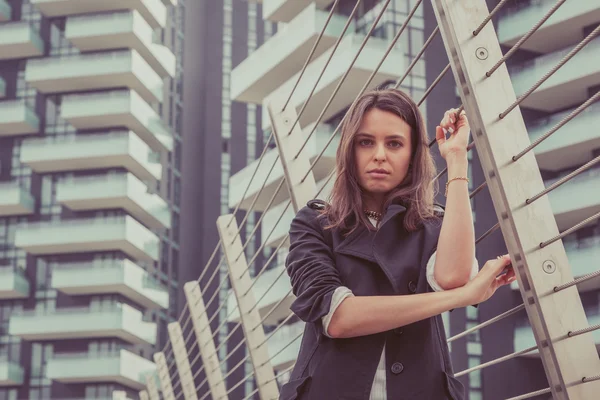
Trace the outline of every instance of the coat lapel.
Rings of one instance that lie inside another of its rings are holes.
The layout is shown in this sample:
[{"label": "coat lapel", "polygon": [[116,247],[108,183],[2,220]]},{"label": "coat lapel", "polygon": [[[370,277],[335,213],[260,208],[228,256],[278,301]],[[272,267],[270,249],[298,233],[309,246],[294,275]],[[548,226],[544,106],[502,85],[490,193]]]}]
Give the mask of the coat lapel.
[{"label": "coat lapel", "polygon": [[369,230],[363,226],[359,226],[354,232],[342,240],[334,249],[335,253],[354,256],[371,262],[376,262],[372,248],[375,232]]},{"label": "coat lapel", "polygon": [[[379,263],[374,253],[374,239],[384,227],[390,225],[397,226],[394,222],[396,216],[406,211],[405,207],[399,204],[391,204],[388,208],[382,220],[378,231],[369,230],[362,225],[358,228],[350,235],[345,238],[334,248],[334,253],[350,255],[375,263]],[[393,280],[388,271],[384,268],[384,272],[391,282]],[[399,238],[396,233],[394,237]]]}]

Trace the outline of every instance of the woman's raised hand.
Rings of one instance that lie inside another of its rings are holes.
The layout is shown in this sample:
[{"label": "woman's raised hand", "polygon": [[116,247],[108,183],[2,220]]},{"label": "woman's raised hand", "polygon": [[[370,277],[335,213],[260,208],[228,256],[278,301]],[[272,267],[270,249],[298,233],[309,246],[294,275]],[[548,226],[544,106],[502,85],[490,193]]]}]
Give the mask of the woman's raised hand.
[{"label": "woman's raised hand", "polygon": [[[451,109],[446,111],[443,118],[440,123],[436,128],[436,140],[438,144],[439,150],[443,158],[447,160],[447,156],[450,154],[458,154],[462,155],[466,153],[470,135],[470,126],[464,110],[457,116],[457,109]],[[448,133],[448,138],[446,135]]]},{"label": "woman's raised hand", "polygon": [[[505,255],[492,260],[487,261],[483,267],[475,277],[461,289],[464,290],[466,305],[478,304],[487,300],[494,294],[499,287],[512,283],[516,278],[509,255]],[[506,273],[500,275],[504,269],[508,269]]]}]

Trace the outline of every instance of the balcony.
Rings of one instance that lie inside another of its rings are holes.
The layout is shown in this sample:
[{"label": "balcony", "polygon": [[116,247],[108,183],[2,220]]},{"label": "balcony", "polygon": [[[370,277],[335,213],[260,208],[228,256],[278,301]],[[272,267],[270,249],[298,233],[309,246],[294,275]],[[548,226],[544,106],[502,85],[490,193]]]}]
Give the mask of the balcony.
[{"label": "balcony", "polygon": [[60,93],[86,91],[91,91],[101,89],[126,87],[135,90],[148,103],[163,101],[163,80],[141,56],[136,50],[126,51],[110,52],[32,59],[27,61],[25,79],[28,84],[42,93]]},{"label": "balcony", "polygon": [[4,300],[7,299],[21,299],[29,297],[30,289],[29,282],[21,268],[16,266],[2,266],[0,269],[0,299]]},{"label": "balcony", "polygon": [[[592,1],[577,1],[563,5],[541,26],[539,30],[524,43],[522,48],[532,51],[544,53],[556,50],[577,42],[583,39],[582,33],[584,28],[598,22],[600,18],[600,3]],[[553,7],[556,2],[551,0],[528,0],[519,2],[511,6],[505,7],[499,18],[497,31],[500,43],[507,46],[512,46]]]},{"label": "balcony", "polygon": [[[261,299],[258,305],[258,310],[262,320],[271,310],[291,289],[290,277],[284,272],[285,266],[281,264],[269,271],[265,271],[256,283],[252,286],[252,291],[256,300],[262,297],[268,288],[268,294]],[[264,322],[265,325],[277,325],[279,321],[287,317],[290,312],[290,306],[296,297],[290,293],[286,298],[269,316]],[[238,322],[240,317],[236,297],[234,296],[228,296],[228,322]],[[269,287],[275,282],[272,288]]]},{"label": "balcony", "polygon": [[102,309],[95,309],[90,307],[70,308],[65,308],[53,310],[38,310],[24,311],[20,314],[13,313],[9,322],[9,334],[31,341],[103,338],[118,338],[132,344],[139,344],[154,345],[156,338],[156,323],[143,321],[141,312],[125,304],[116,303],[113,307]]},{"label": "balcony", "polygon": [[9,21],[11,20],[12,10],[11,6],[5,1],[7,0],[0,0],[0,22],[4,22]]},{"label": "balcony", "polygon": [[94,0],[30,0],[31,3],[37,7],[44,16],[49,17],[57,17],[84,14],[89,14],[113,11],[118,11],[126,9],[138,11],[151,26],[154,29],[166,26],[167,16],[167,11],[165,6],[161,0],[104,0],[100,1]]},{"label": "balcony", "polygon": [[20,100],[12,100],[0,102],[0,138],[9,136],[33,134],[39,132],[39,120],[37,114],[30,107]]},{"label": "balcony", "polygon": [[[536,345],[535,338],[528,320],[526,321],[522,319],[519,320],[514,332],[514,351],[517,352]],[[600,324],[600,311],[598,306],[593,307],[585,307],[585,311],[588,321],[589,326]],[[600,350],[600,331],[597,330],[587,334],[589,335],[593,335],[594,341],[598,350]],[[530,358],[535,357],[540,358],[539,353],[537,349],[520,357],[529,357]]]},{"label": "balcony", "polygon": [[24,378],[24,371],[22,367],[18,364],[14,362],[4,359],[0,361],[0,387],[15,386],[19,386],[23,384]]},{"label": "balcony", "polygon": [[263,15],[263,19],[279,22],[288,22],[295,18],[300,12],[313,3],[320,9],[325,9],[335,1],[333,0],[263,0],[262,3]]},{"label": "balcony", "polygon": [[[229,206],[235,208],[240,201],[242,209],[248,209],[262,185],[277,156],[277,148],[267,152],[244,198],[242,196],[258,163],[258,159],[231,177],[229,183]],[[283,169],[279,160],[270,175],[254,207],[255,211],[264,211],[280,182],[283,177]],[[333,132],[333,127],[326,125],[320,125],[310,139],[302,154],[306,154],[312,164],[323,148]],[[317,182],[327,177],[334,167],[336,149],[339,142],[339,135],[337,135],[313,169],[314,176]],[[283,185],[272,203],[276,205],[283,202],[289,198],[288,190]],[[311,126],[304,130],[306,138],[310,132]]]},{"label": "balcony", "polygon": [[[576,167],[593,159],[592,150],[600,147],[600,133],[596,128],[600,123],[600,102],[590,106],[555,133],[536,147],[534,150],[540,169],[559,171],[570,167]],[[557,113],[538,121],[528,128],[531,142],[536,140],[556,125],[573,110],[569,110]]]},{"label": "balcony", "polygon": [[[522,106],[549,112],[583,103],[590,97],[587,89],[600,84],[600,71],[597,67],[600,63],[600,37],[591,41],[569,61],[520,104]],[[560,62],[575,46],[574,45],[564,49],[541,56],[509,69],[517,97],[521,95],[531,87],[545,74]]]},{"label": "balcony", "polygon": [[[301,321],[292,324],[286,325],[281,328],[268,340],[267,345],[269,354],[272,358],[271,363],[274,369],[281,371],[291,366],[296,360],[299,353],[302,336],[298,337],[304,330],[305,324]],[[289,343],[294,340],[292,344]],[[285,349],[281,351],[284,347]],[[277,355],[273,357],[276,353]]]},{"label": "balcony", "polygon": [[[291,205],[284,211],[288,201],[283,202],[270,208],[264,215],[261,227],[261,237],[266,247],[277,247],[283,238],[289,233],[290,225],[296,214]],[[317,198],[325,200],[329,195],[333,186],[334,180],[333,177],[321,192]],[[317,183],[317,191],[325,184],[326,179],[323,180]],[[283,247],[289,247],[289,237],[283,245]]]},{"label": "balcony", "polygon": [[35,200],[31,193],[16,182],[9,182],[7,183],[0,183],[0,216],[26,215],[33,214],[35,207]]},{"label": "balcony", "polygon": [[18,227],[15,236],[15,246],[33,255],[42,255],[106,251],[122,251],[135,260],[151,262],[158,260],[158,252],[159,240],[157,236],[130,216],[123,217],[53,221],[25,224]]},{"label": "balcony", "polygon": [[116,352],[107,354],[73,353],[56,354],[47,362],[46,373],[48,378],[65,384],[113,383],[122,385],[135,390],[141,390],[145,388],[144,375],[156,369],[154,363],[127,350],[122,349]]},{"label": "balcony", "polygon": [[[359,34],[354,34],[345,37],[341,42],[300,119],[300,126],[306,126],[316,121],[337,85],[358,52],[364,37]],[[350,105],[374,70],[377,64],[383,57],[388,46],[387,40],[372,37],[366,44],[334,99],[324,115],[322,122],[334,116]],[[332,49],[330,49],[310,63],[306,70],[303,84],[299,85],[290,101],[290,105],[294,106],[298,113],[307,100],[316,79],[323,69]],[[367,90],[374,88],[387,81],[397,79],[405,69],[405,58],[403,52],[398,50],[392,50],[371,82]],[[298,72],[272,93],[267,96],[263,102],[264,106],[274,101],[282,106],[297,80]],[[262,123],[263,129],[270,127],[270,120],[267,107],[263,107],[262,112]]]},{"label": "balcony", "polygon": [[0,24],[0,60],[16,59],[40,56],[44,55],[44,43],[36,29],[26,22],[12,22]]},{"label": "balcony", "polygon": [[113,294],[117,293],[146,308],[168,308],[168,291],[150,276],[146,270],[129,260],[125,259],[112,261],[97,261],[85,263],[67,263],[54,265],[52,269],[51,287],[71,296],[82,295]]},{"label": "balcony", "polygon": [[[551,206],[553,211],[560,231],[566,230],[594,214],[600,212],[600,168],[593,168],[584,172],[560,186],[548,194]],[[544,181],[546,188],[559,179]]]},{"label": "balcony", "polygon": [[[314,44],[327,20],[328,12],[317,10],[313,2],[286,26],[251,54],[232,71],[231,80],[231,98],[237,101],[260,104],[267,95],[275,90],[294,75],[300,71]],[[312,59],[314,59],[333,46],[343,29],[346,18],[340,15],[334,14],[326,29]],[[303,0],[297,3],[305,3]]]},{"label": "balcony", "polygon": [[173,139],[157,112],[133,90],[125,90],[101,93],[68,95],[63,97],[62,108],[62,117],[77,129],[93,129],[112,128],[116,126],[128,128],[134,132],[155,151],[171,151],[173,147]]},{"label": "balcony", "polygon": [[170,211],[168,204],[159,195],[148,193],[148,186],[132,174],[109,175],[88,177],[80,177],[64,179],[58,182],[56,190],[56,200],[73,211],[113,209],[122,209],[151,229],[162,230],[171,226]]},{"label": "balcony", "polygon": [[176,72],[176,57],[167,47],[153,42],[154,31],[137,10],[107,14],[76,16],[67,18],[65,32],[65,37],[76,47],[80,50],[86,52],[102,50],[112,50],[118,48],[130,48],[136,50],[153,69],[162,77],[174,77]]},{"label": "balcony", "polygon": [[137,135],[130,131],[116,131],[101,134],[85,135],[51,136],[27,139],[23,141],[21,146],[20,161],[38,173],[47,173],[98,169],[111,168],[124,168],[142,180],[154,183],[161,179],[162,167],[160,163],[151,161],[151,149]]}]

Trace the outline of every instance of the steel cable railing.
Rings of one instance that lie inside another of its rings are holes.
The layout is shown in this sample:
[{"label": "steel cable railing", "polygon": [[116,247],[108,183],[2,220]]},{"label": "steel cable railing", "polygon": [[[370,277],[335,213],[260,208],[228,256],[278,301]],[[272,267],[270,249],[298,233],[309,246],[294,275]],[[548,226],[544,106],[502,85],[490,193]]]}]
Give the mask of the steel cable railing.
[{"label": "steel cable railing", "polygon": [[[324,34],[331,20],[339,2],[339,0],[335,0],[334,4],[331,6],[330,11],[321,31],[318,36],[313,45],[307,57],[299,75],[283,106],[282,110],[286,108],[289,103],[303,76]],[[360,4],[360,0],[356,2]],[[343,36],[343,32],[342,34],[339,36]]]},{"label": "steel cable railing", "polygon": [[500,11],[503,7],[509,0],[501,0],[496,6],[482,22],[478,27],[477,29],[473,31],[473,36],[477,36],[481,31],[490,21],[495,15],[496,13]]},{"label": "steel cable railing", "polygon": [[[244,297],[248,293],[277,254],[275,251],[265,264],[258,275],[254,278],[250,286],[241,297]],[[200,332],[204,332],[218,314],[222,308],[228,304],[228,300],[231,295],[231,292],[228,297],[218,308],[212,317],[208,320],[208,325]],[[217,335],[220,329],[225,325],[235,309],[232,309],[212,335],[212,340]],[[282,214],[276,222],[264,242],[269,238],[276,228],[290,203],[288,201],[288,206],[284,209]],[[265,244],[263,244],[257,251],[252,259],[248,264],[248,268],[252,265]],[[250,310],[252,311],[264,297],[268,291],[275,283],[275,281],[256,303],[256,305]],[[277,249],[281,248],[285,240],[282,240]],[[233,329],[235,330],[241,324],[241,320]],[[244,275],[248,270],[248,269],[243,272]]]},{"label": "steel cable railing", "polygon": [[482,329],[518,312],[525,309],[525,305],[522,304],[501,314],[489,320],[479,324],[460,333],[447,339],[447,342],[450,343],[456,340],[466,336],[474,332]]},{"label": "steel cable railing", "polygon": [[[283,302],[291,293],[291,288],[290,291],[274,306],[271,309],[252,330],[253,331],[264,323],[264,322]],[[265,296],[282,274],[282,272],[274,281],[259,300],[257,300],[255,305],[252,309],[256,308],[264,296]],[[218,369],[244,342],[240,342],[234,349],[230,351],[228,356],[219,364]],[[332,171],[321,188],[316,195],[317,197],[327,185],[334,174]],[[274,252],[266,263],[261,272],[265,271],[266,268],[274,258],[276,256],[276,252]],[[242,297],[249,292],[254,284],[258,280],[259,276],[257,276]],[[277,249],[279,249],[287,239],[289,235],[286,235],[281,241]],[[197,372],[194,377],[198,375],[204,368],[204,364]],[[241,326],[241,320],[232,330],[232,331]],[[225,339],[224,342],[219,345],[220,348],[227,339]],[[195,363],[197,356],[192,364]],[[285,269],[281,271],[285,273]],[[228,321],[228,317],[224,319]],[[213,340],[215,335],[213,333]]]},{"label": "steel cable railing", "polygon": [[520,38],[518,42],[502,57],[486,74],[487,77],[489,77],[508,59],[522,46],[524,42],[530,38],[559,8],[564,4],[566,0],[558,0],[556,4],[544,15],[542,19],[537,22],[524,36]]},{"label": "steel cable railing", "polygon": [[543,190],[539,193],[530,198],[526,199],[525,203],[528,205],[532,203],[543,196],[551,192],[560,186],[566,183],[582,173],[588,170],[600,162],[600,156],[598,156],[593,159],[582,166],[578,168],[564,177],[558,180]]},{"label": "steel cable railing", "polygon": [[[296,82],[290,94],[286,103],[290,100],[294,92],[302,78],[314,54],[318,45],[321,40],[328,25],[331,20],[339,0],[336,0],[320,33],[303,66]],[[242,199],[245,197],[267,152],[269,148],[270,143],[273,138],[273,134],[272,132],[266,142],[260,157],[259,158],[255,169],[245,189]],[[219,240],[212,253],[202,272],[198,278],[197,282],[201,281],[209,269],[208,267],[214,259],[221,245],[221,240]],[[243,201],[240,201],[236,206],[232,214],[232,218],[227,226],[230,226],[234,219]],[[167,342],[161,351],[163,352],[166,350],[168,342]],[[220,263],[215,270],[214,276],[219,269]],[[181,323],[183,312],[182,310],[182,315],[180,316],[178,321]],[[245,220],[240,225],[240,230],[244,224]],[[246,219],[249,214],[251,212],[246,212]],[[207,283],[206,288],[211,283]],[[260,194],[260,190],[256,197]],[[212,278],[208,281],[212,282]],[[362,0],[358,0],[359,3]],[[201,290],[203,293],[204,289]]]},{"label": "steel cable railing", "polygon": [[520,96],[517,99],[514,103],[509,106],[506,110],[499,114],[499,118],[502,119],[516,107],[520,104],[527,98],[540,86],[565,64],[571,59],[594,38],[600,33],[600,26],[598,26],[581,42],[564,57],[561,61],[534,84],[533,86]]},{"label": "steel cable railing", "polygon": [[547,389],[543,389],[532,392],[522,395],[514,397],[507,399],[508,400],[523,400],[538,396],[544,394],[552,393],[550,388],[545,388]]},{"label": "steel cable railing", "polygon": [[[539,80],[500,115],[500,119],[504,118],[507,114],[530,95],[576,54],[600,32],[600,27],[598,27],[574,48],[554,67]],[[600,98],[600,92],[597,92],[558,123],[547,132],[511,159],[514,163],[545,140]],[[577,176],[596,165],[600,160],[600,156],[593,159],[566,176],[558,180],[534,196],[525,200],[527,206]],[[515,46],[501,58],[487,74],[488,77],[518,49],[565,1],[559,0],[526,35],[519,40]],[[514,358],[538,349],[537,345],[476,366],[457,373],[454,377],[459,377]],[[574,232],[590,222],[600,218],[600,213],[596,213],[588,218],[547,241],[540,243],[539,248],[542,248]],[[600,275],[600,271],[596,271],[578,278],[570,282],[554,287],[554,292],[560,291]],[[576,330],[569,331],[566,336],[572,337],[595,331],[600,329],[599,324]],[[517,400],[526,399],[551,392],[551,387],[511,398],[510,400]],[[515,313],[525,308],[524,304],[508,311],[497,317],[502,318]],[[499,228],[499,224],[496,224],[475,242],[479,242]],[[583,383],[600,379],[600,375],[589,377],[584,377],[580,380]],[[475,329],[472,328],[451,339],[463,337]],[[489,325],[490,320],[473,328],[477,329]],[[481,29],[479,29],[474,32],[475,36]],[[490,17],[483,22],[489,22]]]},{"label": "steel cable railing", "polygon": [[[348,28],[351,24],[362,0],[357,0],[354,7],[349,16],[329,55],[319,75],[314,83],[312,88],[308,96],[308,99],[312,98],[325,72],[338,48]],[[295,127],[298,123],[306,108],[309,102],[305,101],[302,106],[298,114],[287,135],[290,135]],[[285,110],[291,98],[291,95],[290,97],[281,111]],[[306,140],[309,140],[313,132],[312,130]],[[316,120],[320,122],[320,117]],[[316,122],[315,127],[319,124]]]},{"label": "steel cable railing", "polygon": [[595,93],[595,94],[565,117],[547,132],[534,141],[534,142],[516,155],[512,157],[512,161],[516,161],[547,139],[557,131],[569,122],[575,117],[585,110],[594,103],[600,99],[600,91]]}]

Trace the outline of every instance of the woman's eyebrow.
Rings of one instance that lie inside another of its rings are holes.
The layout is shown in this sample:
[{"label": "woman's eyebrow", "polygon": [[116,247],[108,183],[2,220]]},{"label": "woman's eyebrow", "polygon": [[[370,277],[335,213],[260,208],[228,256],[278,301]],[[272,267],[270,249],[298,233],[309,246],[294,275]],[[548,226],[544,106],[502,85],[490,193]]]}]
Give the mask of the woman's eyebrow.
[{"label": "woman's eyebrow", "polygon": [[406,140],[406,137],[403,135],[397,134],[394,134],[386,136],[386,139],[397,139]]},{"label": "woman's eyebrow", "polygon": [[[388,135],[384,138],[387,140],[391,139],[395,139],[406,140],[406,136],[399,134],[390,134],[392,135]],[[371,138],[375,138],[375,136],[371,134],[364,132],[360,132],[356,134],[356,137],[362,137]]]}]

